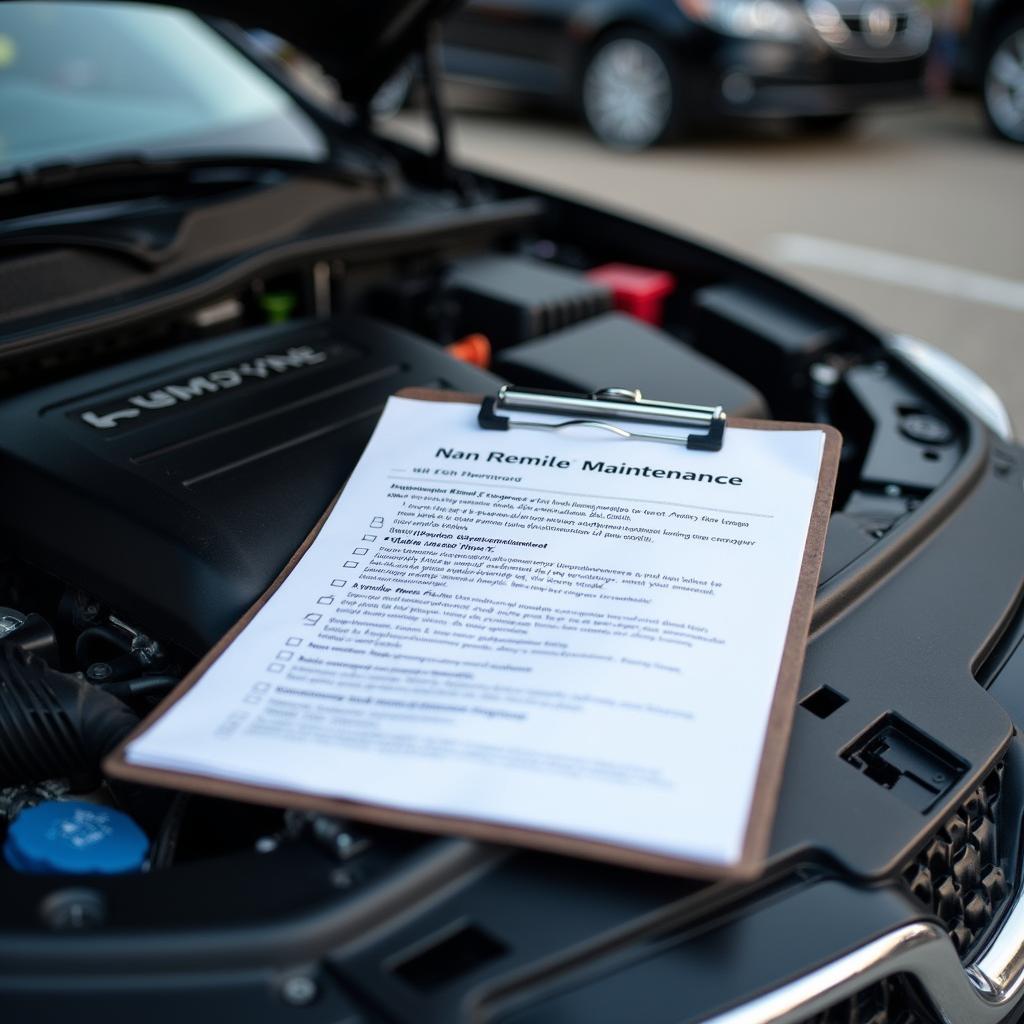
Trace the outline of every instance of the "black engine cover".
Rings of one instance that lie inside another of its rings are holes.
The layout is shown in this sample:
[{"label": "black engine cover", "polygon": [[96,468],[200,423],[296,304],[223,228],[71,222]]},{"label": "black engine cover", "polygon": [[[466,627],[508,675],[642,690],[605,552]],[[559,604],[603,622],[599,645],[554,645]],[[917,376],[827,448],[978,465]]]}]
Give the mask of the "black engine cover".
[{"label": "black engine cover", "polygon": [[0,521],[7,546],[45,570],[82,587],[158,637],[198,653],[208,648],[269,585],[342,485],[358,459],[388,395],[405,386],[449,387],[469,391],[494,390],[497,378],[446,356],[438,347],[396,328],[356,316],[256,330],[181,347],[46,387],[0,403]]}]

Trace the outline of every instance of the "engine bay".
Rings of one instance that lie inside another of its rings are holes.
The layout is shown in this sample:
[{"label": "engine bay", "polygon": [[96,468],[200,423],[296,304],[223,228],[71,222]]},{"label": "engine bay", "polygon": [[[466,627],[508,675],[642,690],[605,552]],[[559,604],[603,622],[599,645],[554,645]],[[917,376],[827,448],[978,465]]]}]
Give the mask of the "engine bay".
[{"label": "engine bay", "polygon": [[[730,416],[825,421],[841,429],[845,443],[821,581],[822,621],[847,609],[920,520],[932,529],[929,510],[961,475],[972,444],[969,424],[943,396],[920,381],[869,329],[770,279],[699,247],[556,199],[542,202],[497,186],[489,200],[468,208],[413,194],[338,214],[261,254],[259,267],[231,258],[192,277],[184,270],[157,293],[125,286],[103,310],[91,299],[43,329],[26,314],[0,354],[0,648],[19,687],[0,693],[0,726],[17,756],[0,757],[0,888],[8,904],[8,926],[38,936],[77,930],[163,933],[174,962],[195,963],[205,936],[260,923],[238,948],[252,952],[304,915],[329,915],[333,937],[357,934],[368,918],[510,856],[472,843],[352,826],[344,821],[104,781],[98,768],[104,745],[147,713],[267,588],[346,481],[389,394],[408,385],[491,393],[504,382],[574,391],[629,385],[651,398],[721,404]],[[27,811],[55,804],[104,808],[129,818],[145,839],[129,867],[35,863],[14,826]],[[510,943],[468,925],[387,969],[414,992],[434,992],[463,969],[502,957]],[[568,902],[622,873],[545,858],[544,883],[530,870],[538,855],[513,857],[524,887],[560,885]],[[603,905],[594,929],[700,891],[693,883],[637,876],[621,906]],[[865,875],[883,872],[919,841],[927,824],[919,814],[900,821],[883,848],[847,857]],[[806,816],[780,832],[779,855],[810,847]],[[959,775],[926,802],[933,806],[985,768],[985,758],[958,753],[976,771]],[[993,742],[994,728],[975,737],[975,753]]]},{"label": "engine bay", "polygon": [[[839,425],[847,442],[822,582],[867,551],[951,472],[963,447],[954,418],[911,387],[879,349],[867,349],[842,320],[780,302],[762,288],[704,272],[687,282],[664,268],[609,261],[532,232],[510,236],[499,224],[491,246],[468,253],[458,244],[431,260],[376,261],[343,266],[337,256],[257,279],[180,316],[151,351],[48,381],[0,400],[0,469],[9,498],[0,509],[6,548],[0,605],[7,609],[5,642],[40,656],[52,669],[73,673],[145,712],[265,590],[332,500],[357,460],[388,394],[411,385],[491,393],[503,382],[588,392],[625,382],[656,398],[720,403],[730,416],[820,419]],[[52,778],[7,778],[4,784],[51,784]]]}]

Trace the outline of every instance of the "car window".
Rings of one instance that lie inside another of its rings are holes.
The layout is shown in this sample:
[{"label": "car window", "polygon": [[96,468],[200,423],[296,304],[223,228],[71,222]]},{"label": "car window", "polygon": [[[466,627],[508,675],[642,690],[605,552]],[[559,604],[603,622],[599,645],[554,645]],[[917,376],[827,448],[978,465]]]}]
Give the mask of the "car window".
[{"label": "car window", "polygon": [[281,88],[206,24],[190,13],[142,4],[98,3],[17,3],[0,3],[0,167],[103,156],[109,153],[169,151],[186,155],[240,151],[318,159],[327,149],[317,129]]}]

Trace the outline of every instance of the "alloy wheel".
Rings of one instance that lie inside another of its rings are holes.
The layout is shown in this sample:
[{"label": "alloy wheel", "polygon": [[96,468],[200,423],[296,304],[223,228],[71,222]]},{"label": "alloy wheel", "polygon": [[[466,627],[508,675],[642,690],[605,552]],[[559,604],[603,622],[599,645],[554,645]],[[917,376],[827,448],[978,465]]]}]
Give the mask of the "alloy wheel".
[{"label": "alloy wheel", "polygon": [[1006,35],[994,50],[987,67],[984,86],[985,105],[993,126],[999,134],[1012,141],[1024,143],[1024,24],[1020,24]]},{"label": "alloy wheel", "polygon": [[587,121],[596,136],[608,145],[624,149],[643,149],[658,141],[666,134],[673,117],[674,93],[671,73],[660,53],[651,44],[640,38],[625,36],[608,41],[597,50],[589,62],[583,81],[583,106]]}]

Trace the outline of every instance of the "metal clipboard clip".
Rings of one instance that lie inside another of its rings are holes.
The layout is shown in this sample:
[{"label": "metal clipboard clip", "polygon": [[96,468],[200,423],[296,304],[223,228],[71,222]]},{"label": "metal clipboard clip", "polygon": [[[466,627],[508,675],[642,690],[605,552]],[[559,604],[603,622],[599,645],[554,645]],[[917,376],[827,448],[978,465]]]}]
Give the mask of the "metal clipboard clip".
[{"label": "metal clipboard clip", "polygon": [[[483,398],[478,416],[479,425],[484,429],[494,430],[523,429],[558,430],[569,427],[585,426],[605,430],[625,440],[640,440],[680,444],[691,450],[720,451],[728,418],[721,406],[702,406],[646,400],[638,389],[608,388],[589,394],[574,394],[513,387],[507,385],[500,388],[495,396]],[[695,432],[682,436],[641,433],[604,421],[608,419],[678,426],[704,427],[704,433]],[[514,410],[572,415],[576,417],[559,423],[543,423],[497,415],[506,410]]]}]

